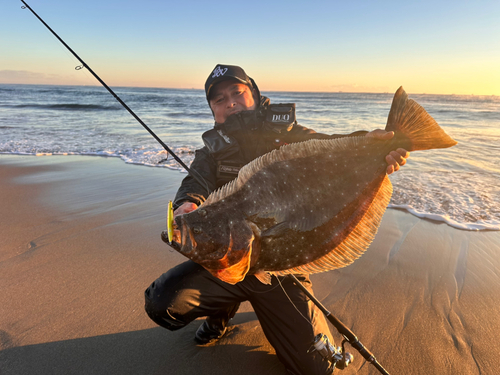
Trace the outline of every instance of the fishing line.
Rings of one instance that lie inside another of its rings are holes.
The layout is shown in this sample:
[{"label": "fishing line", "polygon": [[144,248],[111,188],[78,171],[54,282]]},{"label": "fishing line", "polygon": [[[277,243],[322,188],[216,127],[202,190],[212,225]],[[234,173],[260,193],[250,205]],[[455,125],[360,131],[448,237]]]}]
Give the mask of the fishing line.
[{"label": "fishing line", "polygon": [[197,172],[192,170],[168,147],[145,123],[137,116],[133,110],[129,108],[115,92],[91,69],[57,34],[50,27],[24,0],[20,0],[24,5],[21,9],[29,9],[34,15],[67,49],[82,65],[75,68],[76,70],[80,70],[86,68],[109,93],[133,116],[153,137],[198,183],[206,189],[209,194],[211,192],[205,179]]},{"label": "fishing line", "polygon": [[296,310],[302,317],[305,320],[313,327],[313,325],[310,320],[305,317],[295,304],[291,299],[281,282],[281,281],[277,275],[276,277],[281,288],[288,299],[293,306]]}]

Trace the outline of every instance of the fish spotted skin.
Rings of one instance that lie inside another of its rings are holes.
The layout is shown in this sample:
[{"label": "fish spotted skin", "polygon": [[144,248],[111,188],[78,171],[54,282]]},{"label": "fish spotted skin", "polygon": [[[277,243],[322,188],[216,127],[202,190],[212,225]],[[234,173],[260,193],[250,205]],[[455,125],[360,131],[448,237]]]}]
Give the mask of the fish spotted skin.
[{"label": "fish spotted skin", "polygon": [[243,280],[247,274],[254,274],[263,280],[265,274],[314,273],[347,266],[364,253],[375,236],[392,193],[392,187],[386,173],[387,164],[384,157],[392,150],[403,148],[410,151],[451,146],[457,144],[439,126],[425,110],[408,97],[401,87],[394,97],[386,129],[395,131],[395,136],[387,141],[366,137],[350,137],[337,139],[313,140],[287,145],[262,156],[243,167],[237,178],[212,194],[197,210],[175,218],[177,229],[172,247],[199,264],[221,280],[233,284]]}]

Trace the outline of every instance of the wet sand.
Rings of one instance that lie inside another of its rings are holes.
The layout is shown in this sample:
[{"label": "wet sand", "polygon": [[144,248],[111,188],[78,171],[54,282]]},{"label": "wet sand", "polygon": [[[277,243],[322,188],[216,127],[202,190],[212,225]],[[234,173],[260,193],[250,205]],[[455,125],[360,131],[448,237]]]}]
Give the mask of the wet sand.
[{"label": "wet sand", "polygon": [[[154,325],[143,310],[143,291],[157,276],[186,259],[168,248],[159,237],[165,226],[166,207],[185,175],[165,169],[128,165],[115,158],[68,156],[39,157],[0,155],[0,374],[283,374],[284,370],[264,336],[251,306],[245,302],[237,313],[228,336],[215,345],[202,348],[194,345],[193,336],[200,323],[196,322],[181,330],[172,333]],[[316,295],[328,309],[348,326],[391,374],[497,374],[500,367],[500,345],[496,335],[500,328],[500,232],[471,232],[458,230],[443,224],[422,220],[402,211],[388,209],[375,241],[365,255],[347,268],[312,276]],[[374,374],[379,373],[351,348],[356,360],[343,374]],[[338,345],[341,338],[331,327]]]}]

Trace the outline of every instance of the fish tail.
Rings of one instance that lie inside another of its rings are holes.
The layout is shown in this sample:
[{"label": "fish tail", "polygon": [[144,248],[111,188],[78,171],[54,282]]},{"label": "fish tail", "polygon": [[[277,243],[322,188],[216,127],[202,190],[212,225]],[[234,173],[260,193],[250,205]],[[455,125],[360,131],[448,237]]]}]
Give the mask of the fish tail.
[{"label": "fish tail", "polygon": [[411,145],[408,151],[424,150],[438,148],[448,148],[458,143],[450,137],[427,112],[425,109],[412,99],[408,99],[408,96],[401,86],[395,94],[393,100],[385,130],[388,131],[394,131],[397,135],[399,131],[407,137]]}]

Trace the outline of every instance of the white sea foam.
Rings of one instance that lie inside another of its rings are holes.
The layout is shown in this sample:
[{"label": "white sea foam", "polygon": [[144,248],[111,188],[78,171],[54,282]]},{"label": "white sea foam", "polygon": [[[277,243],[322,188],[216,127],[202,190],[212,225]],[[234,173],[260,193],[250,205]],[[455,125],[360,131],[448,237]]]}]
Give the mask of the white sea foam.
[{"label": "white sea foam", "polygon": [[419,211],[408,205],[401,205],[389,204],[387,208],[391,208],[404,210],[420,218],[439,222],[443,222],[454,228],[465,230],[480,231],[488,230],[495,231],[500,231],[500,222],[484,223],[476,222],[478,223],[466,223],[458,222],[452,219],[447,215],[443,215],[435,214]]}]

